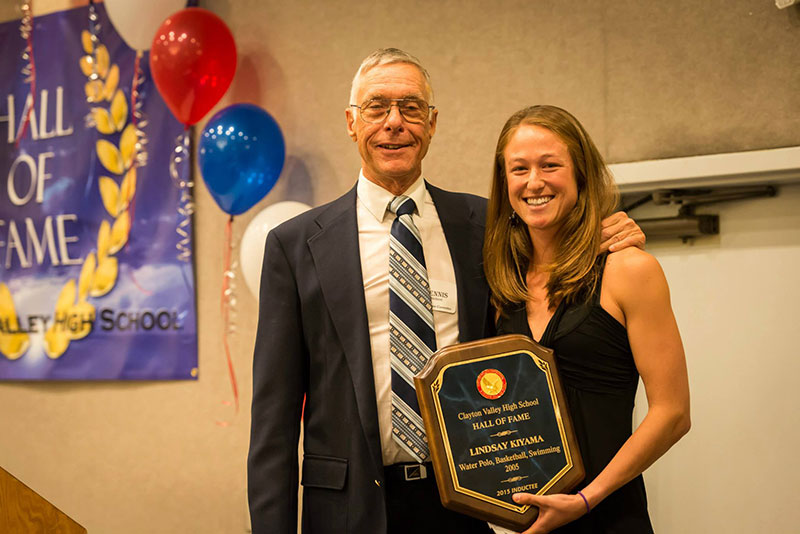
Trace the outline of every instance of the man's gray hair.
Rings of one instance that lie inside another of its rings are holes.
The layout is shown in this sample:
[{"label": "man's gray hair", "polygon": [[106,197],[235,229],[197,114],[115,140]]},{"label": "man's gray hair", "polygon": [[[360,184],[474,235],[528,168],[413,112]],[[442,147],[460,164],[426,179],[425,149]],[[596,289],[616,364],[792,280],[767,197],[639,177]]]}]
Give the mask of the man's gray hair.
[{"label": "man's gray hair", "polygon": [[406,52],[396,48],[381,48],[372,53],[363,60],[357,72],[354,77],[351,85],[350,100],[350,104],[361,104],[361,102],[355,102],[360,78],[365,73],[375,67],[388,64],[399,63],[404,63],[413,65],[417,67],[423,76],[430,99],[432,105],[434,96],[429,74],[418,59],[414,56]]}]

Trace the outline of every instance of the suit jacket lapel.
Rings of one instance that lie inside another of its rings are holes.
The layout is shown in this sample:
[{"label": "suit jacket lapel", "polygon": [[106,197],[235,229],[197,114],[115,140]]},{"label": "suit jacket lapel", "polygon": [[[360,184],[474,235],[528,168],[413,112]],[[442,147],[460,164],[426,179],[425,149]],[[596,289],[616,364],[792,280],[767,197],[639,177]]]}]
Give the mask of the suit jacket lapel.
[{"label": "suit jacket lapel", "polygon": [[360,259],[356,210],[356,187],[330,205],[316,220],[321,230],[307,241],[328,310],[346,358],[354,384],[359,416],[374,460],[379,469],[382,465],[382,460],[369,332]]},{"label": "suit jacket lapel", "polygon": [[456,195],[427,184],[428,189],[434,202],[449,248],[455,272],[457,288],[459,321],[459,341],[463,342],[485,338],[488,307],[488,289],[483,272],[482,263],[482,251],[485,222],[460,195]]}]

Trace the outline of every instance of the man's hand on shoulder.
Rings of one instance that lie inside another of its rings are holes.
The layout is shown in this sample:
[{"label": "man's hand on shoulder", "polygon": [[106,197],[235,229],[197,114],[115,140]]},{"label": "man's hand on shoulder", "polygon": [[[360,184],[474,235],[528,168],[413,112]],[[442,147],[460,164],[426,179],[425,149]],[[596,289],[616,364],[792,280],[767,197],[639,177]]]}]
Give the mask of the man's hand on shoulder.
[{"label": "man's hand on shoulder", "polygon": [[619,211],[612,214],[601,222],[601,239],[600,252],[615,252],[633,246],[637,247],[644,250],[646,238],[640,227],[624,212]]}]

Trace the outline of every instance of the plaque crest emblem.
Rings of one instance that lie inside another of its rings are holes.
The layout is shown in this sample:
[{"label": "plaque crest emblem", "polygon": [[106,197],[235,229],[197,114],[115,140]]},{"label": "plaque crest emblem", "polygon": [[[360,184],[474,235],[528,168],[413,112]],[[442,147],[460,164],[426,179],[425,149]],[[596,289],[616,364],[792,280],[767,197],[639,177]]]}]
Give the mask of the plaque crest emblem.
[{"label": "plaque crest emblem", "polygon": [[507,386],[506,378],[501,372],[495,369],[486,369],[479,374],[476,382],[477,388],[480,394],[485,398],[492,400],[494,400],[500,397],[505,393]]}]

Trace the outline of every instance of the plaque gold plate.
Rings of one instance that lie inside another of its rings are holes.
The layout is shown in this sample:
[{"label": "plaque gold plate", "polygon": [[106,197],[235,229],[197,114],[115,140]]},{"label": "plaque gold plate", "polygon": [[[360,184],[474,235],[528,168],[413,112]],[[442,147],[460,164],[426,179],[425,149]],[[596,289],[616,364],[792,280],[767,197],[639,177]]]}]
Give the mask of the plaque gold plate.
[{"label": "plaque gold plate", "polygon": [[584,469],[552,351],[521,335],[508,335],[446,347],[437,351],[414,380],[441,500],[444,507],[518,531],[526,529],[538,516],[538,508],[528,505],[518,505],[512,499],[513,493],[524,492],[542,495],[567,492],[584,478]]}]

